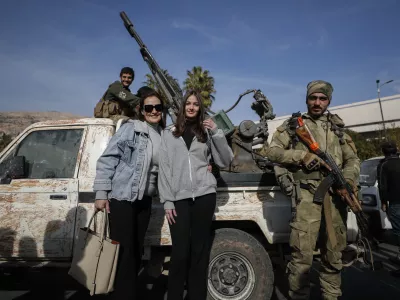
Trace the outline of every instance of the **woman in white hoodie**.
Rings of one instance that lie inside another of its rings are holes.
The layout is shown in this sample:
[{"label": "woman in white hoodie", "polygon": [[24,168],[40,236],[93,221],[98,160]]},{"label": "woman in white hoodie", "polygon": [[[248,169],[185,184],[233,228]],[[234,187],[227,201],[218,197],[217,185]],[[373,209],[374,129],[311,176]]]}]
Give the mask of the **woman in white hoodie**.
[{"label": "woman in white hoodie", "polygon": [[168,289],[168,300],[182,300],[185,280],[188,284],[188,295],[191,300],[206,300],[207,288],[207,270],[210,246],[212,220],[216,204],[216,191],[217,183],[215,178],[208,168],[212,157],[215,164],[222,168],[229,166],[233,158],[233,154],[222,130],[217,128],[212,119],[205,120],[203,103],[200,95],[193,91],[189,91],[185,96],[174,127],[163,131],[161,141],[159,175],[158,187],[161,201],[164,205],[165,212],[169,223],[172,241],[171,266],[169,270]]}]

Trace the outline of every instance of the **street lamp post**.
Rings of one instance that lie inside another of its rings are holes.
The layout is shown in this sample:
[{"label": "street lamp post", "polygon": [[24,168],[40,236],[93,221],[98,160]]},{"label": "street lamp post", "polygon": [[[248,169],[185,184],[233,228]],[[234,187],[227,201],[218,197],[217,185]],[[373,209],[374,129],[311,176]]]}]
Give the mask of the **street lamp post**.
[{"label": "street lamp post", "polygon": [[384,137],[386,141],[387,139],[387,135],[385,123],[382,107],[380,96],[380,88],[384,85],[392,82],[393,80],[386,81],[386,82],[380,85],[379,86],[380,81],[379,79],[377,80],[376,81],[377,86],[378,100],[380,108],[381,115],[383,128],[384,130]]}]

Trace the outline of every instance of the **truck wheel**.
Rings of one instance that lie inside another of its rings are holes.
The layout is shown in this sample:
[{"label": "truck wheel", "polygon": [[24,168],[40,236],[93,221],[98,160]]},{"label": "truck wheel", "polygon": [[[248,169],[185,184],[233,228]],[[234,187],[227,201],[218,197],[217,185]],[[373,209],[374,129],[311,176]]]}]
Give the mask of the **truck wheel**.
[{"label": "truck wheel", "polygon": [[211,250],[208,274],[208,300],[243,300],[247,299],[258,300],[258,299],[267,300],[271,298],[273,290],[274,276],[273,270],[270,258],[263,246],[253,237],[247,233],[240,230],[223,228],[215,231],[215,236]]}]

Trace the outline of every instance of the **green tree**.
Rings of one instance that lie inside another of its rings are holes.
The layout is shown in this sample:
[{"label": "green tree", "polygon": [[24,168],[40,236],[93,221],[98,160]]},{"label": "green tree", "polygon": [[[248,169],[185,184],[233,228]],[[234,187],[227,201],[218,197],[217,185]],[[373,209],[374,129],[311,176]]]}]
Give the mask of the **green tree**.
[{"label": "green tree", "polygon": [[212,104],[215,99],[214,95],[212,95],[216,93],[214,86],[215,81],[208,70],[203,70],[201,66],[196,66],[191,69],[187,71],[187,77],[183,84],[184,84],[184,90],[186,91],[191,89],[197,91],[201,95],[204,102],[205,107],[209,108]]},{"label": "green tree", "polygon": [[357,151],[358,156],[360,159],[362,161],[369,158],[382,155],[380,153],[380,147],[379,149],[380,143],[379,135],[378,133],[375,137],[374,135],[368,139],[361,134],[357,132],[347,129],[344,131],[351,137],[355,144]]},{"label": "green tree", "polygon": [[145,75],[146,79],[143,83],[145,85],[155,90],[158,90],[155,79],[154,78],[152,74],[149,73]]},{"label": "green tree", "polygon": [[[353,140],[356,146],[359,158],[362,160],[383,155],[381,149],[381,145],[384,140],[384,133],[383,129],[375,131],[374,133],[369,135],[368,138],[359,133],[353,131],[346,128],[345,132],[349,134]],[[395,142],[400,149],[400,128],[393,124],[387,128],[386,133],[387,131],[387,139]]]},{"label": "green tree", "polygon": [[[142,83],[149,87],[155,90],[160,94],[163,99],[161,99],[165,102],[167,98],[163,91],[158,87],[157,82],[152,74],[149,73],[145,75],[146,80]],[[169,74],[167,70],[164,69],[163,72],[164,74],[167,78],[172,84],[176,84],[176,89],[181,90],[178,80]]]}]

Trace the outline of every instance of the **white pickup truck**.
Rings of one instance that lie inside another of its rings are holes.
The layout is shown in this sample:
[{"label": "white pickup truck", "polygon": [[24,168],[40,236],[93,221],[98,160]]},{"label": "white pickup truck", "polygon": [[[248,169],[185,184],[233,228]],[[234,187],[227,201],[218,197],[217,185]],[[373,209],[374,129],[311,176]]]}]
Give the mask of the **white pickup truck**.
[{"label": "white pickup truck", "polygon": [[[54,265],[70,263],[73,254],[74,244],[79,228],[85,227],[93,213],[94,194],[92,188],[95,175],[96,162],[118,126],[108,119],[86,118],[88,119],[51,121],[36,123],[27,128],[0,153],[0,258],[4,264],[15,266],[19,264]],[[270,299],[273,290],[274,276],[269,253],[282,253],[283,246],[287,247],[290,233],[289,221],[291,217],[290,200],[280,190],[275,181],[274,173],[223,173],[218,182],[217,206],[214,220],[215,235],[210,259],[208,293],[208,299]],[[151,221],[145,241],[147,251],[144,258],[148,259],[162,249],[171,245],[169,230],[162,207],[158,201],[154,201]],[[348,223],[348,238],[350,243],[355,240],[358,229],[354,214],[349,212]]]}]

